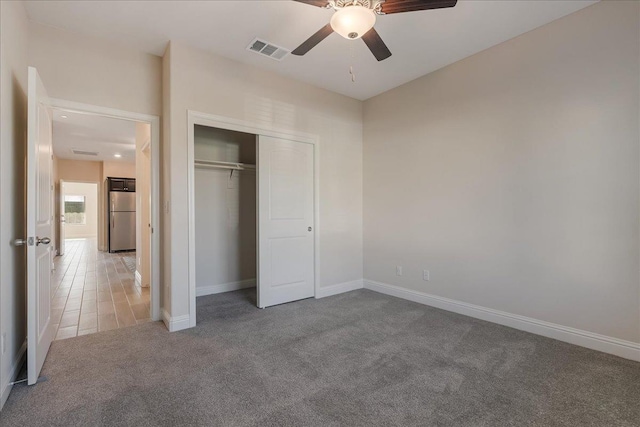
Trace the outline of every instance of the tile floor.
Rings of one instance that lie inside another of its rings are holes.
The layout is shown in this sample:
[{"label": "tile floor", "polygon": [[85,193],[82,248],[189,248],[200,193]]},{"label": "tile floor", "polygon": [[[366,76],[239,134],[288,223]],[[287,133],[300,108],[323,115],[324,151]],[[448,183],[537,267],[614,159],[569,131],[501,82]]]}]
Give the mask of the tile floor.
[{"label": "tile floor", "polygon": [[65,241],[65,255],[54,258],[55,269],[52,284],[53,289],[52,312],[56,340],[62,339],[130,326],[150,321],[149,288],[136,287],[134,272],[129,269],[135,267],[135,261],[131,262],[131,257],[135,257],[135,253],[120,253],[112,254],[98,251],[96,239],[74,239]]}]

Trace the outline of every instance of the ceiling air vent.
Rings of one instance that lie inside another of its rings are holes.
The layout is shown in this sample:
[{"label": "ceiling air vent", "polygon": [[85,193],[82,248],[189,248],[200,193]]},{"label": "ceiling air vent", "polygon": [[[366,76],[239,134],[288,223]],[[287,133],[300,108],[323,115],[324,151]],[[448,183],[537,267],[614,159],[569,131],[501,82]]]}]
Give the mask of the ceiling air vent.
[{"label": "ceiling air vent", "polygon": [[286,57],[290,52],[290,51],[286,49],[256,38],[251,42],[247,48],[247,50],[255,52],[268,57],[272,59],[280,61]]},{"label": "ceiling air vent", "polygon": [[79,155],[92,156],[96,156],[99,154],[98,152],[81,150],[79,149],[72,148],[71,151],[74,154]]}]

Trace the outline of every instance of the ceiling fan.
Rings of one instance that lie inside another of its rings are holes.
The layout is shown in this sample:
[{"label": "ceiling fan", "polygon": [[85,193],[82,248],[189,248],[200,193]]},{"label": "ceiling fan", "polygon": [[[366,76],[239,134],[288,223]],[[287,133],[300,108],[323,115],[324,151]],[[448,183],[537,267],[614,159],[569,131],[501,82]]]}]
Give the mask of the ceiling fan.
[{"label": "ceiling fan", "polygon": [[348,39],[354,40],[361,38],[379,62],[391,56],[391,52],[373,27],[376,21],[376,15],[381,15],[453,7],[457,4],[457,0],[293,0],[310,5],[335,10],[329,23],[323,27],[294,50],[292,54],[300,56],[304,55],[328,36],[335,32]]}]

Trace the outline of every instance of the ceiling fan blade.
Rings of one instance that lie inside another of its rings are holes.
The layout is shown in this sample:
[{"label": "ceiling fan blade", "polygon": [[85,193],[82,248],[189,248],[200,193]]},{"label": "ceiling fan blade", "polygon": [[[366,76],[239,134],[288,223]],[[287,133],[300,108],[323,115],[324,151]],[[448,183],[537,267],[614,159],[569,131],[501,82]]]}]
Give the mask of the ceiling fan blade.
[{"label": "ceiling fan blade", "polygon": [[377,32],[373,27],[369,31],[362,36],[362,39],[371,51],[378,61],[386,59],[392,55],[390,51]]},{"label": "ceiling fan blade", "polygon": [[328,36],[334,32],[330,24],[327,24],[309,38],[294,50],[290,53],[300,56],[304,55],[323,40]]},{"label": "ceiling fan blade", "polygon": [[328,0],[293,0],[302,3],[323,8],[326,8],[328,5]]},{"label": "ceiling fan blade", "polygon": [[382,5],[381,11],[385,14],[390,14],[408,12],[433,9],[454,7],[458,0],[386,0]]}]

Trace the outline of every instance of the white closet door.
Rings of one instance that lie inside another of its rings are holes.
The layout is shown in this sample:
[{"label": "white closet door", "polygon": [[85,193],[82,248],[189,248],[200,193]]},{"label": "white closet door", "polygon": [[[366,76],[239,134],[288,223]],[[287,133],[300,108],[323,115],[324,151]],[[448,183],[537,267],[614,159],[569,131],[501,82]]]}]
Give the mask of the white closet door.
[{"label": "white closet door", "polygon": [[263,136],[259,136],[258,149],[258,266],[258,306],[262,308],[306,298],[313,297],[315,288],[314,277],[314,153],[313,146],[309,144]]}]

